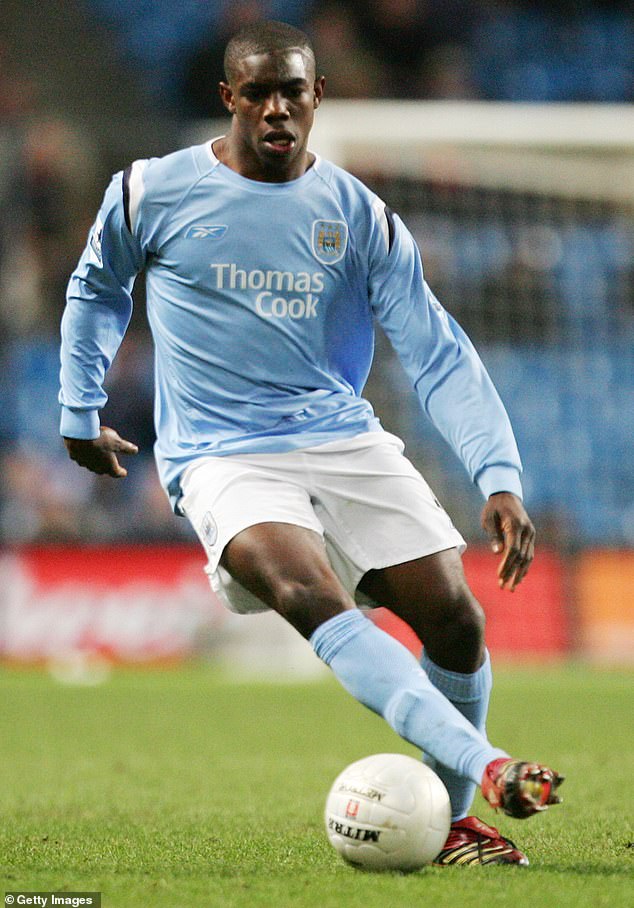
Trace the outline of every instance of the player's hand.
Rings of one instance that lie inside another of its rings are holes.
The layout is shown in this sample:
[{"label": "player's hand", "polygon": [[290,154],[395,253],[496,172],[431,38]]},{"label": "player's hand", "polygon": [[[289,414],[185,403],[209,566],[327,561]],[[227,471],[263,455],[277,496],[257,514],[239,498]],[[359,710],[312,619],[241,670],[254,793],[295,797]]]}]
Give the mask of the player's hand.
[{"label": "player's hand", "polygon": [[500,492],[490,496],[482,512],[482,526],[489,536],[494,553],[504,553],[498,568],[498,581],[501,588],[513,591],[525,576],[534,557],[535,529],[520,499],[510,492]]},{"label": "player's hand", "polygon": [[77,439],[65,437],[64,441],[70,457],[73,461],[97,474],[121,478],[127,476],[127,470],[120,465],[117,454],[133,455],[138,453],[138,447],[132,443],[121,438],[115,430],[102,425],[99,437],[95,439]]}]

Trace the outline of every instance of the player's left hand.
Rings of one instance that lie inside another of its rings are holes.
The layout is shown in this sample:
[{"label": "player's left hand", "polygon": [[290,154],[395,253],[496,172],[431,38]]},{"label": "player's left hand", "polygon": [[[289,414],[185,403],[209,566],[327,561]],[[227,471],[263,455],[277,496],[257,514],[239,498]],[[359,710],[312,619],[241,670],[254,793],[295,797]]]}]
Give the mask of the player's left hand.
[{"label": "player's left hand", "polygon": [[497,573],[500,588],[513,591],[526,575],[534,556],[534,548],[536,531],[520,499],[510,492],[500,492],[490,496],[482,512],[481,522],[490,539],[492,550],[496,553],[504,553]]}]

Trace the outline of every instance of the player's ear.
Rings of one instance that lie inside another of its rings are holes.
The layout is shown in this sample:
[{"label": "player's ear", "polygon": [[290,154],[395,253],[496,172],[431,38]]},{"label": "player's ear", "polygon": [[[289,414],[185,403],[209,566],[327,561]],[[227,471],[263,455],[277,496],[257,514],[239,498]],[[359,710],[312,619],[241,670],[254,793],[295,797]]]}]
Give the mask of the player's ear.
[{"label": "player's ear", "polygon": [[227,110],[233,115],[236,111],[236,107],[233,92],[229,84],[220,81],[219,86],[219,93],[222,101]]},{"label": "player's ear", "polygon": [[323,98],[325,86],[325,78],[326,77],[322,76],[314,80],[314,109],[318,108]]}]

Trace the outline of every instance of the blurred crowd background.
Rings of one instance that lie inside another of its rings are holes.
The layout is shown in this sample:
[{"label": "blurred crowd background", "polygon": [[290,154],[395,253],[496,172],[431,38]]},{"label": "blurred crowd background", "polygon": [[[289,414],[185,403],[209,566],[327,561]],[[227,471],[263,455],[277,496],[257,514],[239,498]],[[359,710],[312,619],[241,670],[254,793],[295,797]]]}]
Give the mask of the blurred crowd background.
[{"label": "blurred crowd background", "polygon": [[[95,477],[69,462],[57,431],[58,336],[66,282],[80,254],[109,176],[135,158],[178,148],[192,123],[222,115],[216,93],[226,38],[241,25],[263,16],[283,19],[311,33],[330,97],[353,98],[626,103],[634,102],[634,21],[630,4],[581,0],[482,0],[324,0],[318,4],[309,0],[62,0],[36,5],[4,0],[0,8],[0,544],[59,541],[178,540],[192,538],[184,520],[175,519],[156,480],[152,457],[152,350],[143,313],[143,286],[139,280],[133,324],[108,379],[109,402],[102,419],[140,446],[142,454],[129,462],[130,478],[122,483]],[[406,180],[376,187],[412,228],[421,246],[428,277],[442,302],[465,325],[485,359],[511,414],[525,462],[527,501],[543,537],[565,548],[634,545],[634,247],[632,205],[553,204],[551,199],[482,191],[463,192]],[[410,439],[411,451],[465,534],[477,539],[479,505],[458,464],[427,428],[383,339],[379,337],[377,365],[368,392],[388,427]]]}]

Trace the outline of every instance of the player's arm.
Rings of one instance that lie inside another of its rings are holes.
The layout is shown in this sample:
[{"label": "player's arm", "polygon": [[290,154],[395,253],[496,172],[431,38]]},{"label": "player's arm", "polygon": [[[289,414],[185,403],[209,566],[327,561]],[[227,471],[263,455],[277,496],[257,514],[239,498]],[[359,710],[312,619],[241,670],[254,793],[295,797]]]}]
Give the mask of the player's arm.
[{"label": "player's arm", "polygon": [[508,416],[497,392],[469,338],[456,322],[442,307],[425,282],[419,252],[413,239],[398,217],[387,211],[376,221],[378,229],[371,244],[370,297],[373,308],[412,381],[423,409],[459,457],[486,500],[482,515],[482,523],[491,540],[492,550],[502,554],[498,575],[500,585],[511,590],[522,580],[533,558],[535,531],[522,503],[521,462]]},{"label": "player's arm", "polygon": [[100,425],[99,412],[108,399],[103,387],[105,375],[122,341],[132,313],[132,288],[136,275],[144,265],[144,254],[141,243],[131,230],[124,174],[116,174],[108,189],[84,251],[68,285],[66,306],[62,320],[60,391],[61,416],[60,431],[71,459],[93,472],[120,478],[127,474],[119,462],[119,455],[137,453],[136,446],[118,435],[114,430]]}]

